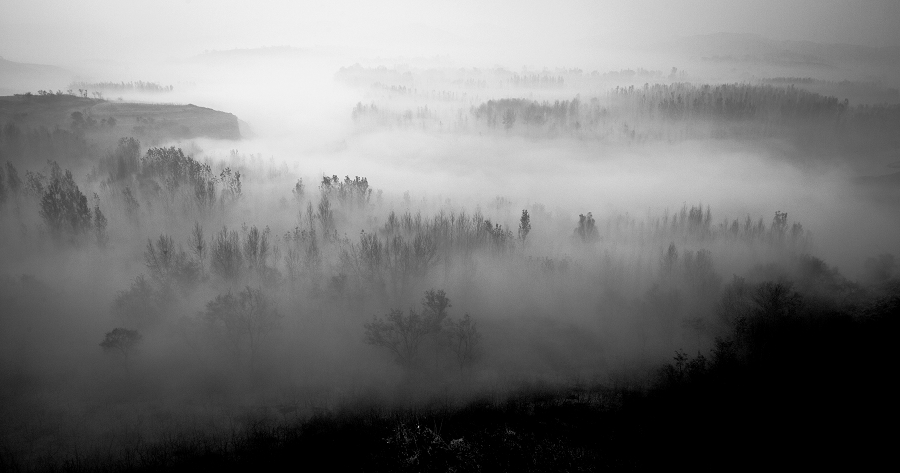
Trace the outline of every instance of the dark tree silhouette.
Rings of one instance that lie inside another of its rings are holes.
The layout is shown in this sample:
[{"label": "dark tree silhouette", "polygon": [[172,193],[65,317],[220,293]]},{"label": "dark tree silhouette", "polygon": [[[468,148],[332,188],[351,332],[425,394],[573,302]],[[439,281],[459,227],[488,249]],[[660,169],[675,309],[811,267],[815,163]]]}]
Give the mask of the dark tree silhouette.
[{"label": "dark tree silhouette", "polygon": [[79,235],[92,228],[92,213],[88,205],[86,196],[81,192],[75,183],[69,170],[63,172],[55,162],[52,165],[50,182],[41,199],[40,208],[40,215],[53,233],[58,236],[62,234]]},{"label": "dark tree silhouette", "polygon": [[117,328],[107,333],[100,345],[106,352],[118,352],[127,361],[130,354],[138,343],[141,341],[142,337],[137,330],[131,330],[123,328]]}]

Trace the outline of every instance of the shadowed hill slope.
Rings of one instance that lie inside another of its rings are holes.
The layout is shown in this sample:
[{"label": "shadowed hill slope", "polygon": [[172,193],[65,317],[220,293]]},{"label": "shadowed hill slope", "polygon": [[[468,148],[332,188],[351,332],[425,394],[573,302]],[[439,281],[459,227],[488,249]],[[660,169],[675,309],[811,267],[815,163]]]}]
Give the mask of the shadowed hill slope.
[{"label": "shadowed hill slope", "polygon": [[130,131],[135,127],[138,134],[155,131],[172,138],[182,138],[205,137],[221,139],[241,139],[237,117],[231,114],[193,105],[134,103],[117,102],[66,95],[18,95],[0,97],[0,122],[5,123],[13,122],[21,128],[35,128],[42,127],[67,129],[80,124],[73,123],[73,113],[79,112],[89,124],[92,117],[95,121],[114,119],[116,125]]}]

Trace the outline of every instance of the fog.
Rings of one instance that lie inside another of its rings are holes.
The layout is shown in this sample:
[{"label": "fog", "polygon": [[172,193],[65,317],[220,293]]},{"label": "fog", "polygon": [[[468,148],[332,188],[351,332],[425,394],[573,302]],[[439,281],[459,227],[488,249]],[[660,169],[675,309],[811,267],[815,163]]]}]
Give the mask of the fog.
[{"label": "fog", "polygon": [[774,286],[790,293],[789,314],[859,313],[896,293],[900,247],[900,141],[900,34],[897,2],[806,1],[720,2],[569,2],[560,6],[529,2],[252,3],[248,2],[15,2],[0,6],[0,112],[0,469],[49,469],[84,451],[101,463],[186,431],[225,436],[260,421],[289,422],[325,416],[364,401],[386,408],[417,406],[437,398],[457,407],[488,392],[500,400],[525,383],[648,387],[675,352],[710,356],[754,318],[769,314],[760,295]]}]

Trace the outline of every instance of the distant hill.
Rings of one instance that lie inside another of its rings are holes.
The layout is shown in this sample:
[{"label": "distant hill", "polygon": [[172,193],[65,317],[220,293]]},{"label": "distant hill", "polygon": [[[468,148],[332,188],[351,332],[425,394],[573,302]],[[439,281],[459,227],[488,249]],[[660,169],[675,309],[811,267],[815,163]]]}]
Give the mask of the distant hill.
[{"label": "distant hill", "polygon": [[853,65],[886,66],[896,68],[900,63],[900,47],[888,47],[880,48],[848,44],[830,44],[805,41],[775,40],[754,34],[716,33],[680,38],[654,45],[660,52],[669,53],[701,60],[727,62],[748,62],[764,64],[788,66],[809,66],[827,69],[834,68],[846,68]]},{"label": "distant hill", "polygon": [[57,128],[69,129],[73,127],[72,113],[77,112],[90,124],[92,119],[95,124],[85,125],[85,132],[95,131],[107,135],[113,132],[129,136],[144,137],[154,140],[177,139],[199,137],[236,140],[241,138],[237,116],[232,114],[190,104],[186,105],[118,102],[67,95],[18,95],[0,97],[0,124],[13,123],[20,128],[34,128],[45,127],[51,130]]},{"label": "distant hill", "polygon": [[67,86],[77,75],[73,72],[56,66],[21,63],[15,62],[0,58],[0,95],[8,95],[30,91],[35,91],[40,89],[65,90]]}]

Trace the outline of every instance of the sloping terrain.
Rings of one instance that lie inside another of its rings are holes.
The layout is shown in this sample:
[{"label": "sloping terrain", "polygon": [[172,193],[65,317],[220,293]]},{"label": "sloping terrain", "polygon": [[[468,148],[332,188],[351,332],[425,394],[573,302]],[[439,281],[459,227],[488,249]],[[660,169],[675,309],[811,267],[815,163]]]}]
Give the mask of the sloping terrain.
[{"label": "sloping terrain", "polygon": [[123,121],[127,123],[143,121],[148,124],[170,130],[188,137],[205,137],[221,139],[240,139],[241,135],[239,129],[237,117],[232,114],[194,105],[125,103],[115,102],[101,102],[91,108],[91,112],[100,116],[112,116],[119,122]]},{"label": "sloping terrain", "polygon": [[[118,127],[130,135],[151,135],[155,139],[205,137],[221,139],[241,139],[237,117],[231,114],[189,104],[185,105],[116,102],[65,95],[18,95],[0,97],[0,124],[14,123],[21,128],[34,128],[45,127],[49,129],[81,127],[88,133],[104,131]],[[76,112],[81,113],[83,123],[72,117]]]},{"label": "sloping terrain", "polygon": [[8,60],[0,57],[0,96],[15,93],[20,93],[30,90],[46,89],[61,90],[74,78],[76,73],[56,66],[21,63]]}]

